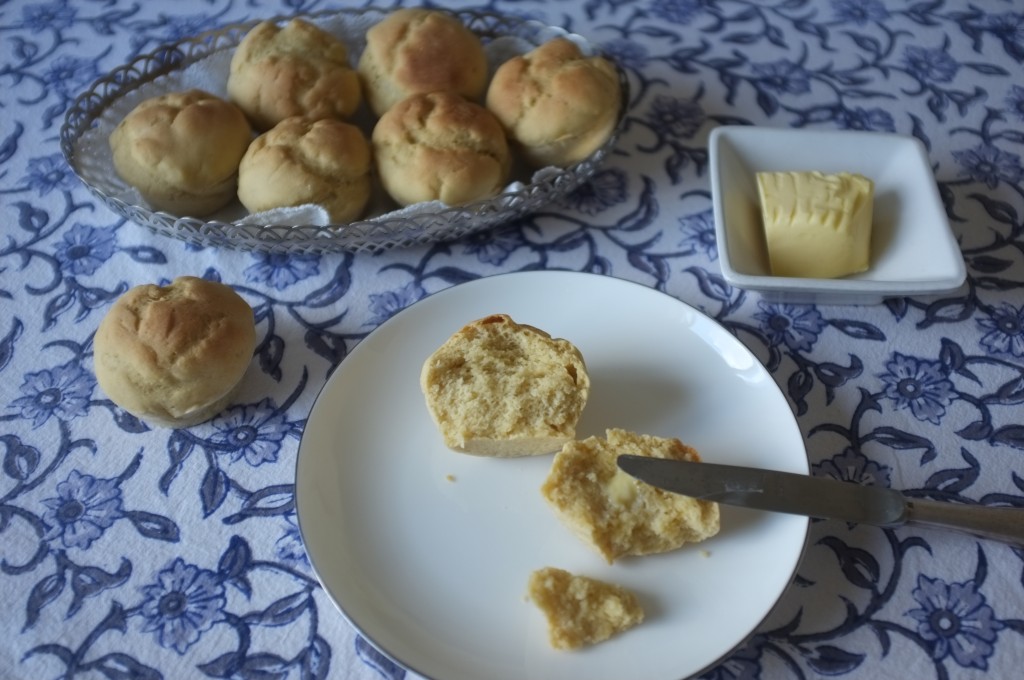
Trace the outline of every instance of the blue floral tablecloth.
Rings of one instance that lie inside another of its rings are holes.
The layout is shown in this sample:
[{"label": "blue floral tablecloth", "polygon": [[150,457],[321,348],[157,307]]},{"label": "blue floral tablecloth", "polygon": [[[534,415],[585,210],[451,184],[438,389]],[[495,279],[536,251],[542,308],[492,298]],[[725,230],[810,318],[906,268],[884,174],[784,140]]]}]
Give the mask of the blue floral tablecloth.
[{"label": "blue floral tablecloth", "polygon": [[[59,130],[71,101],[97,78],[143,52],[230,22],[340,6],[312,0],[178,0],[172,4],[113,0],[0,0],[0,596],[0,676],[7,678],[400,678],[413,676],[377,652],[348,625],[316,583],[298,534],[293,497],[295,459],[305,417],[332,368],[384,319],[429,294],[476,277],[537,267],[587,271],[638,281],[699,307],[737,335],[770,369],[798,417],[816,475],[903,489],[911,497],[996,506],[1024,506],[1024,7],[1008,1],[767,0],[491,0],[486,7],[562,26],[586,36],[621,63],[633,91],[625,131],[612,157],[588,184],[548,211],[461,241],[367,255],[275,255],[190,246],[155,235],[102,207],[71,172],[59,150]],[[776,305],[724,283],[718,266],[708,179],[707,135],[720,124],[888,131],[916,136],[927,149],[944,204],[969,269],[964,289],[937,299],[898,298],[870,307]],[[957,534],[812,522],[806,553],[792,584],[757,633],[706,675],[712,678],[932,678],[1019,677],[1024,659],[1024,550]],[[112,301],[130,287],[186,274],[220,280],[235,287],[254,308],[258,322],[258,350],[239,401],[210,423],[185,430],[150,429],[117,408],[97,387],[92,367],[92,333]]]}]

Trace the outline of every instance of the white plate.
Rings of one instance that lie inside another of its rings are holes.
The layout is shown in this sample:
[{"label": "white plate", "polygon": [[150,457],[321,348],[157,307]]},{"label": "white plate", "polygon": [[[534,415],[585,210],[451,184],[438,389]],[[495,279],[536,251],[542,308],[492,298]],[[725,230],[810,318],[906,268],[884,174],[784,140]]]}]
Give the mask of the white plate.
[{"label": "white plate", "polygon": [[[745,126],[725,126],[714,129],[709,141],[711,179],[718,253],[725,280],[736,287],[764,292],[767,298],[783,301],[844,304],[872,304],[892,296],[938,295],[956,290],[965,282],[966,272],[962,254],[950,228],[923,144],[917,138],[893,134],[853,131],[803,130]],[[815,279],[770,276],[764,241],[756,177],[759,171],[809,171],[861,173],[875,182],[871,262],[868,271],[837,279]]]},{"label": "white plate", "polygon": [[[363,340],[332,374],[310,413],[299,451],[295,481],[299,524],[312,565],[325,590],[352,624],[380,650],[417,673],[444,680],[602,679],[675,680],[696,673],[729,652],[756,628],[788,585],[803,551],[808,519],[722,507],[722,532],[704,543],[665,554],[606,563],[560,524],[538,493],[552,458],[487,459],[446,450],[427,412],[419,386],[420,365],[451,334],[470,321],[498,311],[572,341],[583,352],[593,389],[577,433],[582,438],[616,426],[659,436],[676,436],[700,450],[706,460],[808,473],[806,449],[791,409],[770,375],[746,347],[714,321],[679,300],[637,284],[597,275],[550,271],[501,275],[460,285],[426,298],[391,318]],[[581,652],[559,652],[549,646],[544,616],[523,597],[530,571],[549,565],[622,584],[637,593],[648,615],[640,626]]]}]

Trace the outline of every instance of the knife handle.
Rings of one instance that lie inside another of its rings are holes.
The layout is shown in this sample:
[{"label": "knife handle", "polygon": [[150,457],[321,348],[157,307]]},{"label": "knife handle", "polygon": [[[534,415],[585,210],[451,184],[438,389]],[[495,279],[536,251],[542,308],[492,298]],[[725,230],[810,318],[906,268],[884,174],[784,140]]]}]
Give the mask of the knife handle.
[{"label": "knife handle", "polygon": [[976,506],[907,498],[906,520],[908,524],[957,530],[980,537],[1020,546],[1024,544],[1024,509],[1017,508]]}]

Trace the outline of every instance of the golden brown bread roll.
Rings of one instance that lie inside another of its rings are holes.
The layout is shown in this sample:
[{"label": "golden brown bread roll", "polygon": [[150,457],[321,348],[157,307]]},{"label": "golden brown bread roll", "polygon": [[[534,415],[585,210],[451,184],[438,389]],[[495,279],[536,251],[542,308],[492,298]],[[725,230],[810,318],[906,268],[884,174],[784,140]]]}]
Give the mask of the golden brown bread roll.
[{"label": "golden brown bread roll", "polygon": [[361,90],[357,73],[350,65],[346,46],[327,31],[296,17],[282,27],[270,21],[262,22],[249,31],[237,47],[232,57],[227,85],[228,96],[240,106],[258,130],[267,130],[286,118],[294,116],[306,116],[312,118],[347,118],[353,114],[361,102]]},{"label": "golden brown bread roll", "polygon": [[488,72],[487,59],[479,38],[454,16],[441,11],[416,8],[407,8],[394,11],[367,31],[365,49],[360,57],[357,68],[362,81],[366,98],[373,112],[380,116],[398,102],[414,94],[444,91],[454,92],[472,100],[478,100],[484,92]]},{"label": "golden brown bread roll", "polygon": [[449,91],[410,96],[390,109],[379,119],[372,133],[373,153],[381,183],[389,195],[400,205],[436,200],[455,205],[489,197],[499,192],[508,178],[510,159],[508,145],[503,129],[495,117],[483,107]]},{"label": "golden brown bread roll", "polygon": [[299,116],[285,120],[253,141],[240,163],[238,193],[240,201],[251,213],[281,207],[316,204],[327,210],[333,223],[343,223],[357,219],[365,209],[371,194],[371,148],[362,131],[354,125],[334,119],[310,120]]},{"label": "golden brown bread roll", "polygon": [[116,126],[109,139],[115,169],[120,177],[135,188],[153,208],[177,215],[205,216],[223,207],[235,197],[238,165],[251,139],[252,132],[244,114],[237,106],[202,90],[192,89],[184,92],[172,92],[145,100],[136,107]]},{"label": "golden brown bread roll", "polygon": [[210,419],[227,405],[250,363],[256,340],[253,310],[232,288],[224,284],[189,276],[177,278],[167,286],[143,285],[132,288],[116,300],[101,322],[94,338],[94,368],[99,387],[119,406],[148,423],[175,428],[187,427]]},{"label": "golden brown bread roll", "polygon": [[536,166],[567,166],[582,160],[599,148],[613,132],[618,116],[622,96],[615,66],[602,57],[584,57],[576,44],[564,38],[556,38],[526,53],[504,62],[496,71],[487,90],[486,105],[496,115],[526,159]]}]

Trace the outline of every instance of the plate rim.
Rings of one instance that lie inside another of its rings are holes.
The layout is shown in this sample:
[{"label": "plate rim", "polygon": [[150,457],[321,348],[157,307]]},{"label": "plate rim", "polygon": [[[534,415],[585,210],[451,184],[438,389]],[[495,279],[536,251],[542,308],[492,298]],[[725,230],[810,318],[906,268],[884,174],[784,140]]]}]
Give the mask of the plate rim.
[{"label": "plate rim", "polygon": [[[806,447],[806,440],[799,428],[798,419],[782,389],[770,372],[751,350],[721,323],[698,308],[664,291],[650,287],[638,282],[614,276],[572,270],[550,269],[546,270],[524,270],[500,273],[461,282],[429,294],[397,312],[368,333],[332,370],[315,397],[304,425],[294,464],[296,524],[307,556],[310,568],[327,597],[348,624],[373,648],[405,669],[428,680],[444,680],[421,671],[416,662],[411,662],[380,644],[349,613],[335,597],[333,590],[326,582],[309,549],[301,510],[303,503],[300,499],[300,469],[306,457],[303,453],[307,425],[325,392],[334,379],[341,364],[352,359],[361,346],[383,327],[393,322],[403,313],[425,301],[487,280],[545,276],[608,279],[628,287],[637,287],[650,294],[661,295],[688,309],[736,341],[770,379],[770,386],[786,406],[800,435],[804,453],[800,459],[801,467],[811,474],[811,466]],[[810,518],[806,516],[801,524],[799,547],[792,556],[792,566],[783,585],[761,617],[751,624],[749,629],[720,655],[707,663],[688,677],[696,677],[719,664],[752,638],[777,607],[788,589],[792,587],[793,580],[806,555],[810,534]]]}]

